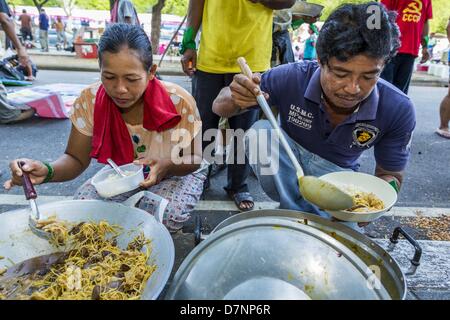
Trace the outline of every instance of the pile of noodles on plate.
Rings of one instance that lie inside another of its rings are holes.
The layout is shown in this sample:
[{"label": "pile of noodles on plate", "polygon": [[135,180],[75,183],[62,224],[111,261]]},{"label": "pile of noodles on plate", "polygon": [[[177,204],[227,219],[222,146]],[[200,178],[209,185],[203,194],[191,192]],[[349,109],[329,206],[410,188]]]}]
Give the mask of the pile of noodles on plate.
[{"label": "pile of noodles on plate", "polygon": [[375,195],[374,193],[361,191],[357,191],[352,195],[354,206],[346,211],[355,212],[359,212],[364,213],[382,210],[385,206],[382,200]]}]

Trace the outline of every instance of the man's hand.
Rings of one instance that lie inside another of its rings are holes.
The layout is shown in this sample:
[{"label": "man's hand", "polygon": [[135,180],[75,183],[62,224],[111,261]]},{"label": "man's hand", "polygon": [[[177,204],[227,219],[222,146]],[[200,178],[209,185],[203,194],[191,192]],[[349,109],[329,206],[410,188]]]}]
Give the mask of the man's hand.
[{"label": "man's hand", "polygon": [[168,175],[173,164],[170,159],[155,158],[140,159],[135,161],[134,160],[134,164],[139,165],[146,165],[150,166],[150,172],[146,180],[140,184],[141,187],[148,188],[159,183]]},{"label": "man's hand", "polygon": [[420,62],[421,64],[424,63],[430,59],[430,54],[427,48],[424,47],[422,50],[422,58]]},{"label": "man's hand", "polygon": [[[254,73],[251,81],[247,76],[242,74],[238,74],[234,76],[233,81],[229,87],[231,92],[231,96],[234,104],[238,106],[242,109],[246,109],[254,106],[258,104],[256,97],[260,92],[259,86],[261,79],[261,75],[258,73]],[[269,95],[263,92],[265,98],[269,100]]]},{"label": "man's hand", "polygon": [[197,54],[196,50],[190,49],[186,49],[181,59],[182,68],[184,73],[189,76],[193,76],[196,70]]},{"label": "man's hand", "polygon": [[17,51],[19,62],[19,64],[24,67],[25,67],[26,73],[26,77],[31,78],[29,77],[33,78],[32,73],[32,68],[31,61],[24,47],[19,48]]}]

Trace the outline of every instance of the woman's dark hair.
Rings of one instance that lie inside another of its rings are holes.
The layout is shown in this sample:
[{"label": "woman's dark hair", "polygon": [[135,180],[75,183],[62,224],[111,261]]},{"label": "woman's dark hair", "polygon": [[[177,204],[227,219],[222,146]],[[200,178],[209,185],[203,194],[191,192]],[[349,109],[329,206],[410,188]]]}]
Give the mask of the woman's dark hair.
[{"label": "woman's dark hair", "polygon": [[397,51],[400,46],[400,32],[396,22],[397,13],[393,11],[388,11],[383,5],[376,2],[370,2],[362,4],[344,4],[338,7],[328,18],[321,29],[317,42],[317,55],[323,65],[328,63],[329,59],[334,57],[341,61],[346,61],[355,55],[364,54],[374,58],[379,58],[384,59],[387,63],[392,57],[396,55]]},{"label": "woman's dark hair", "polygon": [[140,59],[146,71],[150,70],[153,63],[152,49],[150,40],[144,30],[139,26],[122,23],[115,23],[107,27],[100,39],[98,46],[99,63],[101,68],[102,62],[102,56],[104,52],[117,53],[124,48],[128,48],[134,50],[138,53]]}]

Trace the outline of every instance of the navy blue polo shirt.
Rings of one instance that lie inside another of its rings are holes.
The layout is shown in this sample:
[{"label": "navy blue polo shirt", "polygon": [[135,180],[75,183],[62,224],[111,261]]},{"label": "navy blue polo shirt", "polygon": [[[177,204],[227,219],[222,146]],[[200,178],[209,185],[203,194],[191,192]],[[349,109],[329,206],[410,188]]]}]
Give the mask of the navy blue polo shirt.
[{"label": "navy blue polo shirt", "polygon": [[269,104],[278,108],[281,126],[286,133],[299,144],[311,152],[339,166],[355,170],[359,169],[358,158],[366,150],[374,146],[374,153],[377,164],[387,171],[400,171],[404,169],[409,158],[411,137],[416,124],[414,107],[410,99],[391,84],[380,78],[370,95],[363,101],[357,111],[333,129],[328,119],[322,100],[322,91],[320,81],[320,68],[317,62],[300,62],[283,65],[272,69],[262,75],[261,89],[270,95]]}]

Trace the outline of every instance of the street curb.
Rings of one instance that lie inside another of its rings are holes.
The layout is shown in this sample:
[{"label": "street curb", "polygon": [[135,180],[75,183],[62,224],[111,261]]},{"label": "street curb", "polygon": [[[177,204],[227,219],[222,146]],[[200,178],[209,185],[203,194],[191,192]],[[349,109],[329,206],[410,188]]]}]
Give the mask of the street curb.
[{"label": "street curb", "polygon": [[[48,55],[38,54],[30,54],[30,58],[36,65],[39,70],[73,71],[88,72],[100,72],[97,59],[84,59],[71,56]],[[158,68],[158,74],[165,75],[184,76],[184,74],[179,63],[167,62],[163,62],[162,67]],[[154,63],[158,64],[159,60],[154,59]]]}]

